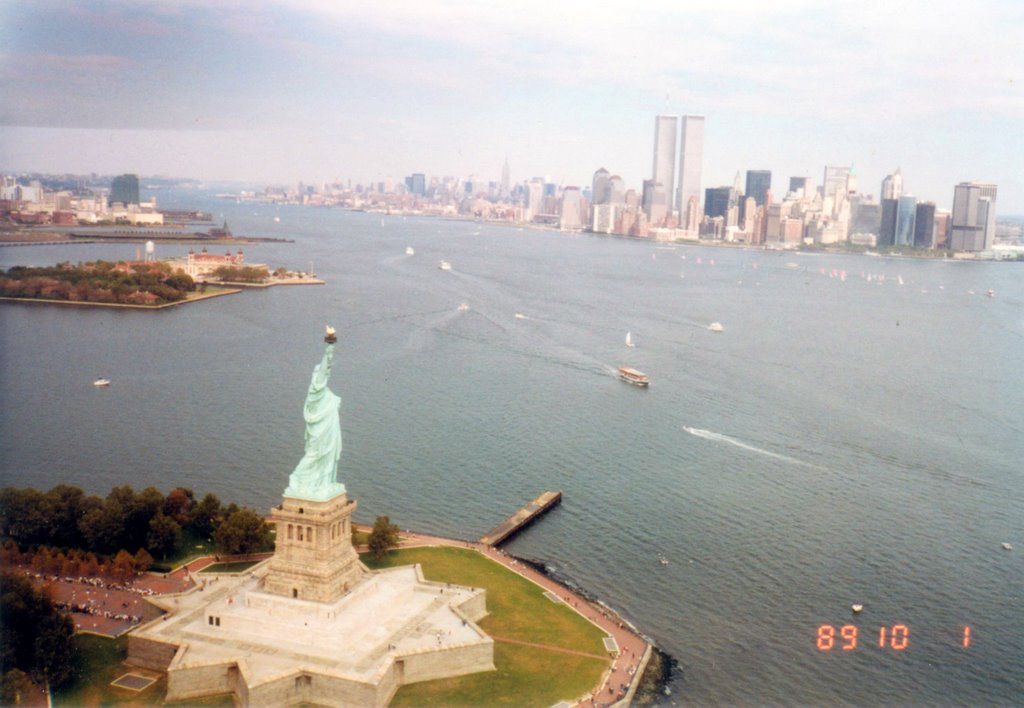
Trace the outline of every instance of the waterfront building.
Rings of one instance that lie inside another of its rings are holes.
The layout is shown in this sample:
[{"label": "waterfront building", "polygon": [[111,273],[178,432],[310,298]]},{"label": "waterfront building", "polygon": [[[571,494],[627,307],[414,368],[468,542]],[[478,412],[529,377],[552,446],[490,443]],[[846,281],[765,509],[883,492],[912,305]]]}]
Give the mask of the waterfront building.
[{"label": "waterfront building", "polygon": [[119,203],[127,206],[131,204],[140,204],[139,183],[138,174],[125,174],[115,177],[112,181],[108,205]]},{"label": "waterfront building", "polygon": [[881,203],[881,218],[878,237],[878,246],[895,245],[895,240],[898,206],[898,200],[894,199],[883,199]]},{"label": "waterfront building", "polygon": [[809,177],[790,177],[789,182],[789,192],[799,199],[810,199],[810,192]]},{"label": "waterfront building", "polygon": [[771,186],[771,170],[749,170],[746,172],[745,195],[754,199],[757,206],[763,206],[765,203],[765,197]]},{"label": "waterfront building", "polygon": [[502,171],[500,193],[500,198],[503,200],[508,199],[510,195],[510,187],[511,183],[510,178],[510,168],[507,156],[506,156]]},{"label": "waterfront building", "polygon": [[425,174],[421,173],[414,173],[406,178],[405,182],[408,193],[415,196],[424,196],[426,191],[426,181]]},{"label": "waterfront building", "polygon": [[593,207],[593,215],[591,225],[591,230],[596,233],[604,233],[606,234],[615,232],[616,228],[617,207],[613,204],[607,203],[602,204],[595,204]]},{"label": "waterfront building", "polygon": [[880,199],[899,199],[902,194],[903,188],[903,180],[900,168],[897,168],[894,173],[886,176],[882,181]]},{"label": "waterfront building", "polygon": [[579,188],[574,186],[568,186],[563,189],[559,223],[560,229],[565,230],[579,230],[581,226],[580,213],[581,215],[581,196]]},{"label": "waterfront building", "polygon": [[656,115],[652,178],[653,183],[662,185],[665,212],[671,212],[675,208],[672,188],[675,182],[676,140],[678,132],[678,116],[674,115]]},{"label": "waterfront building", "polygon": [[949,233],[951,221],[951,211],[943,209],[936,209],[934,219],[934,248],[948,248],[949,242]]},{"label": "waterfront building", "polygon": [[662,183],[652,179],[643,181],[642,209],[650,225],[659,226],[664,222],[668,214],[667,201],[667,195],[665,187]]},{"label": "waterfront building", "polygon": [[609,174],[607,170],[602,167],[595,172],[592,179],[592,190],[591,203],[595,205],[608,203],[610,195]]},{"label": "waterfront building", "polygon": [[735,189],[730,186],[721,186],[723,187],[709,188],[705,190],[704,210],[705,216],[710,218],[719,217],[726,218],[731,208],[737,205],[738,201],[738,195]]},{"label": "waterfront building", "polygon": [[613,175],[608,178],[607,187],[608,192],[607,199],[608,203],[616,205],[624,205],[626,202],[626,192],[624,180],[618,175]]},{"label": "waterfront building", "polygon": [[917,202],[916,197],[909,195],[902,195],[897,201],[898,205],[897,210],[894,245],[899,246],[914,246],[915,220]]},{"label": "waterfront building", "polygon": [[823,210],[828,216],[836,217],[840,215],[847,200],[849,192],[849,184],[851,173],[851,167],[826,165],[824,170],[823,189],[822,187]]},{"label": "waterfront building", "polygon": [[700,205],[703,151],[705,120],[704,116],[694,115],[683,115],[681,123],[681,141],[679,161],[679,176],[676,203],[680,205],[688,204],[690,199],[695,197]]},{"label": "waterfront building", "polygon": [[524,216],[524,220],[528,222],[532,222],[536,216],[542,213],[543,189],[543,182],[537,178],[533,178],[527,184],[527,198]]},{"label": "waterfront building", "polygon": [[995,226],[995,207],[997,186],[989,183],[963,182],[955,187],[949,239],[949,248],[955,251],[963,251],[976,252],[990,249],[994,240]]},{"label": "waterfront building", "polygon": [[920,248],[935,248],[935,219],[936,205],[932,202],[921,202],[916,205],[914,222],[913,245]]}]

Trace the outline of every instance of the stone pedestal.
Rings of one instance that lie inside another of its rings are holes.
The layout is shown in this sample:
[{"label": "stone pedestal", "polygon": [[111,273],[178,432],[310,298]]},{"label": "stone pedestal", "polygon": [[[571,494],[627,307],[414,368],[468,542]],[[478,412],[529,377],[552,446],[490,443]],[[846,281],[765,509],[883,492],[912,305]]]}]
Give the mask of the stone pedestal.
[{"label": "stone pedestal", "polygon": [[351,589],[363,577],[365,570],[351,544],[351,516],[357,505],[343,493],[326,501],[313,501],[285,496],[281,506],[273,509],[272,518],[276,526],[276,549],[263,585],[263,591],[287,597],[320,602],[332,602]]}]

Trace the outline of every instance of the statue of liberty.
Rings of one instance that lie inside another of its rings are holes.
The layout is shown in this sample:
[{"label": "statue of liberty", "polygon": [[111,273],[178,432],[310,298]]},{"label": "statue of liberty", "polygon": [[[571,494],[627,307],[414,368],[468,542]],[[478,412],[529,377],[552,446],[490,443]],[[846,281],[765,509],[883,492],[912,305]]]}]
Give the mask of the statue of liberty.
[{"label": "statue of liberty", "polygon": [[326,347],[322,360],[314,369],[303,411],[305,422],[305,453],[290,476],[284,496],[315,501],[325,501],[345,492],[345,486],[337,481],[337,466],[342,448],[342,442],[339,411],[341,399],[328,388],[334,347],[337,340],[334,328],[327,326]]}]

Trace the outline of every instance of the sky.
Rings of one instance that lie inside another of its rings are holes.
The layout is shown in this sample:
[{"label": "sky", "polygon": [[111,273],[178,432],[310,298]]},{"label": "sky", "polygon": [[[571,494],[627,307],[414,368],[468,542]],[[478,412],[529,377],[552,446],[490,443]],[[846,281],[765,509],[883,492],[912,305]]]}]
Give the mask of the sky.
[{"label": "sky", "polygon": [[604,167],[639,190],[653,167],[654,117],[659,113],[706,116],[702,187],[731,184],[737,171],[770,169],[776,191],[786,189],[789,176],[809,176],[820,185],[825,164],[852,165],[862,192],[878,195],[883,177],[900,167],[905,191],[948,209],[956,183],[971,180],[998,184],[997,213],[1024,215],[1024,3],[1019,0],[871,0],[824,2],[817,0],[681,0],[626,2],[477,1],[221,0],[0,0],[0,171],[161,175],[279,185],[400,180],[412,172],[498,181],[507,157],[514,182],[541,175],[561,184],[589,186],[595,170]]}]

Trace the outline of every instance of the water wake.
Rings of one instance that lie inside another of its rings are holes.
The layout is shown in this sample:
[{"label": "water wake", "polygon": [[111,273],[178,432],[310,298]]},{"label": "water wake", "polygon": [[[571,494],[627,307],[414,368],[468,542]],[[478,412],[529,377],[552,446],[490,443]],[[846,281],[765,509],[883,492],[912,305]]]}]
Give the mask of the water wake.
[{"label": "water wake", "polygon": [[794,464],[817,469],[824,469],[822,467],[791,457],[753,446],[739,440],[726,435],[702,429],[687,426],[683,426],[683,430],[697,437],[716,442],[726,443],[745,450]]}]

